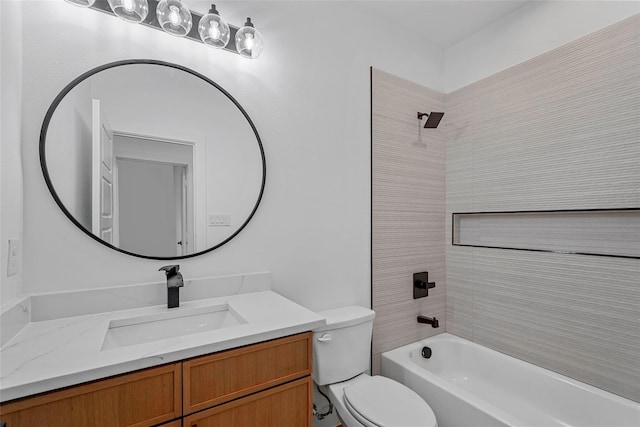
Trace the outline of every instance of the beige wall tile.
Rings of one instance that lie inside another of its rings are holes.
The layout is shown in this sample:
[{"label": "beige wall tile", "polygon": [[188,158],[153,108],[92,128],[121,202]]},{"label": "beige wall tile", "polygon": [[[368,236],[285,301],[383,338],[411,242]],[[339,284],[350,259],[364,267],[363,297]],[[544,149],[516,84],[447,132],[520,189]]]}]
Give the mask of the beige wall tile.
[{"label": "beige wall tile", "polygon": [[[372,70],[372,277],[373,309],[377,311],[373,335],[373,373],[379,372],[379,353],[445,330],[497,350],[640,402],[640,260],[451,246],[451,212],[634,208],[640,206],[640,14],[444,96],[431,90],[377,70]],[[446,111],[439,129],[421,131],[426,148],[415,143],[418,135],[416,112]],[[437,285],[424,300],[412,300],[412,272],[427,270]],[[417,324],[414,317],[420,313],[440,318],[440,330]]]},{"label": "beige wall tile", "polygon": [[[372,73],[372,219],[373,223],[372,242],[372,266],[373,308],[376,312],[373,335],[373,372],[378,374],[380,353],[443,331],[445,327],[445,170],[444,118],[437,129],[420,129],[421,141],[418,141],[418,125],[417,112],[443,111],[444,94],[374,69]],[[413,300],[413,272],[428,271],[430,280],[438,283],[425,299]],[[416,318],[419,314],[439,317],[440,329],[417,323]]]},{"label": "beige wall tile", "polygon": [[[635,16],[452,93],[446,96],[447,130],[447,218],[452,212],[616,208],[640,208],[640,16]],[[447,330],[492,348],[640,402],[640,260],[629,259],[458,247],[451,246],[451,219],[447,223],[447,279],[446,298]]]}]

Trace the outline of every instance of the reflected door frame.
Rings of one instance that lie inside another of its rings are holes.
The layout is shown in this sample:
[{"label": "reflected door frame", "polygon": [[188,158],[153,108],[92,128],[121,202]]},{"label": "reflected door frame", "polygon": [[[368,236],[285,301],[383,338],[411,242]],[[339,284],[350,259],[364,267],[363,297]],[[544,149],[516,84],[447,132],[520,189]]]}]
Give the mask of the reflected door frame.
[{"label": "reflected door frame", "polygon": [[[182,246],[182,256],[202,251],[206,248],[206,170],[206,160],[204,139],[194,138],[190,141],[180,140],[128,132],[113,130],[114,142],[122,138],[133,138],[148,142],[165,143],[190,146],[192,150],[192,157],[187,172],[186,180],[190,185],[187,194],[187,198],[193,201],[193,206],[191,210],[185,206],[181,209],[187,220],[187,240]],[[178,167],[185,166],[185,162],[177,162],[163,155],[151,154],[146,150],[125,149],[122,144],[114,143],[114,164],[115,212],[119,212],[118,197],[118,159],[123,159],[171,164]],[[114,234],[119,235],[119,224],[118,215],[115,215],[114,226]]]},{"label": "reflected door frame", "polygon": [[91,228],[93,233],[109,244],[117,244],[117,238],[114,234],[115,207],[114,202],[114,173],[115,160],[113,142],[115,137],[110,123],[103,110],[99,99],[92,99],[91,134]]}]

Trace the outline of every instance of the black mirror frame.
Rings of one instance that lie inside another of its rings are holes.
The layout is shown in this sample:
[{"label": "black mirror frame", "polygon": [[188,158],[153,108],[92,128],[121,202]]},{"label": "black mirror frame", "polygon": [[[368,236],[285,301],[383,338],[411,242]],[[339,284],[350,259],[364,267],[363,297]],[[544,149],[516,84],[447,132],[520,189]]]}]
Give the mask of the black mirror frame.
[{"label": "black mirror frame", "polygon": [[[175,64],[163,61],[144,59],[133,59],[108,63],[89,70],[73,80],[56,96],[46,113],[40,133],[39,146],[39,152],[41,168],[46,184],[55,202],[72,223],[94,240],[112,249],[125,254],[141,258],[159,260],[171,260],[192,258],[212,251],[226,244],[241,232],[253,217],[262,199],[266,181],[266,160],[263,146],[258,131],[247,113],[234,97],[219,85],[205,76],[191,69]],[[64,97],[77,85],[89,77],[102,71],[119,66],[136,64],[158,65],[172,68],[186,72],[205,81],[223,93],[241,112],[253,130],[260,152],[262,163],[262,181],[260,191],[254,207],[244,223],[230,236],[221,242],[205,250],[191,254],[173,257],[163,257],[143,255],[128,251],[117,247],[104,241],[80,224],[63,204],[54,187],[49,174],[45,156],[45,143],[47,131],[54,112]]]}]

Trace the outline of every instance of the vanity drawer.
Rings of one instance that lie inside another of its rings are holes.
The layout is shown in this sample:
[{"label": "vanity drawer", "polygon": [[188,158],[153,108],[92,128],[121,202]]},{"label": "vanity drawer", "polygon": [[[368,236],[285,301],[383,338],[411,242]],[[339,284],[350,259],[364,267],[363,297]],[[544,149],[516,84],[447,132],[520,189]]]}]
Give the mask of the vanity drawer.
[{"label": "vanity drawer", "polygon": [[181,363],[176,363],[81,385],[12,402],[0,406],[0,422],[6,423],[6,427],[33,427],[37,426],[58,427],[146,427],[181,417]]},{"label": "vanity drawer", "polygon": [[307,377],[236,400],[189,416],[184,418],[184,427],[244,427],[249,426],[272,427],[312,427],[312,382],[311,377]]},{"label": "vanity drawer", "polygon": [[188,414],[230,401],[268,388],[310,375],[312,368],[312,333],[308,332],[265,342],[188,360],[183,363],[184,387],[184,415]]}]

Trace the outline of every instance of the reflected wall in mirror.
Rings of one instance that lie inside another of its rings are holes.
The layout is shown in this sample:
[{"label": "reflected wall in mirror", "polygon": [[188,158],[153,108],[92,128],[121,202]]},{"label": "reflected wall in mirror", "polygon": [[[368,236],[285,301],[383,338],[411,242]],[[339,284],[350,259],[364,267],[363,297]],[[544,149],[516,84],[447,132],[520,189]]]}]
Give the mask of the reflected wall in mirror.
[{"label": "reflected wall in mirror", "polygon": [[87,72],[70,83],[53,102],[46,115],[40,136],[40,159],[45,180],[55,200],[66,215],[91,237],[119,251],[144,258],[167,259],[190,257],[212,250],[226,243],[243,229],[255,213],[264,191],[266,166],[263,148],[257,130],[246,112],[234,98],[213,81],[187,68],[159,61],[131,60],[108,64]]}]

